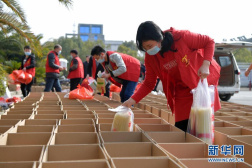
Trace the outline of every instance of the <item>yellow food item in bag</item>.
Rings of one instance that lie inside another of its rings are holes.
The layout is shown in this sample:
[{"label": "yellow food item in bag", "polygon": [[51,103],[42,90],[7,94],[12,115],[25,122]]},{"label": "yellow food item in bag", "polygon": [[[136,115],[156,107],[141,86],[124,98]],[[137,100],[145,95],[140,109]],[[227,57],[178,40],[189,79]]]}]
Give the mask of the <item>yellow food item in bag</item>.
[{"label": "yellow food item in bag", "polygon": [[128,113],[117,113],[115,114],[112,126],[112,131],[128,131],[128,132],[132,130],[130,130],[131,126],[131,118],[130,113],[126,112]]}]

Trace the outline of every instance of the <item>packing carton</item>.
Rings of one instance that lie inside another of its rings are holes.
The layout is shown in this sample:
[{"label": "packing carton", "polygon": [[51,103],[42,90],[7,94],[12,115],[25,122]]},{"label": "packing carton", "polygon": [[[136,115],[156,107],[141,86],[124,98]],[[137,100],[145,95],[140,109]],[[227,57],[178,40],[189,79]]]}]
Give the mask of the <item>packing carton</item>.
[{"label": "packing carton", "polygon": [[101,138],[101,143],[114,143],[119,142],[117,143],[128,142],[150,142],[150,141],[147,136],[143,133],[139,132],[100,132],[99,134]]},{"label": "packing carton", "polygon": [[94,125],[94,120],[92,119],[64,119],[60,120],[59,126],[60,125],[77,125],[90,124]]},{"label": "packing carton", "polygon": [[247,127],[252,127],[252,121],[230,121],[230,123],[240,126]]},{"label": "packing carton", "polygon": [[188,133],[180,132],[148,132],[147,134],[153,142],[158,143],[203,143],[203,141]]},{"label": "packing carton", "polygon": [[70,119],[74,119],[87,118],[95,119],[97,117],[93,114],[67,114],[67,118]]},{"label": "packing carton", "polygon": [[179,165],[172,160],[166,157],[146,157],[142,158],[112,158],[111,165],[112,168],[181,168]]},{"label": "packing carton", "polygon": [[94,125],[90,124],[84,124],[86,125],[82,124],[84,125],[61,125],[57,126],[56,130],[55,131],[56,133],[67,132],[96,132],[96,129]]},{"label": "packing carton", "polygon": [[32,120],[24,120],[24,125],[28,125],[26,126],[30,125],[28,126],[35,125],[57,125],[58,124],[58,120],[56,119],[47,119],[49,120],[43,119],[34,119]]},{"label": "packing carton", "polygon": [[0,138],[0,145],[48,145],[49,142],[51,138],[52,134],[50,133],[8,133],[10,134],[6,134]]},{"label": "packing carton", "polygon": [[15,127],[12,126],[0,126],[0,134],[4,134],[9,132],[9,131]]},{"label": "packing carton", "polygon": [[113,130],[112,129],[112,124],[98,124],[98,128],[97,126],[99,132],[104,132],[105,130],[105,132]]},{"label": "packing carton", "polygon": [[219,116],[217,117],[222,116],[235,116],[233,115],[239,113],[237,112],[230,113],[224,112],[215,112],[214,115],[215,117]]},{"label": "packing carton", "polygon": [[26,119],[33,119],[34,117],[34,115],[32,114],[9,114],[7,115],[1,115],[1,120],[12,119],[21,119],[19,120]]},{"label": "packing carton", "polygon": [[65,112],[69,115],[70,114],[94,114],[93,111],[81,110],[68,110]]},{"label": "packing carton", "polygon": [[[145,114],[147,113],[136,113],[132,112],[134,113],[134,118],[157,118],[159,117],[150,113]],[[114,118],[114,115],[117,113],[109,114],[103,114],[99,113],[101,114],[97,114],[98,118]]]},{"label": "packing carton", "polygon": [[89,133],[85,132],[87,133],[58,133],[54,134],[54,135],[50,143],[50,145],[54,145],[71,144],[99,144],[100,142],[99,138],[97,134],[98,133]]},{"label": "packing carton", "polygon": [[92,111],[101,110],[108,110],[109,108],[110,107],[103,106],[101,107],[88,107],[88,109]]},{"label": "packing carton", "polygon": [[46,110],[53,110],[51,111],[57,110],[61,110],[62,108],[62,106],[58,105],[52,105],[54,106],[50,105],[47,106],[39,105],[37,109],[39,110],[43,110],[41,111]]},{"label": "packing carton", "polygon": [[99,160],[95,160],[96,161],[72,161],[66,162],[68,161],[54,162],[45,162],[41,163],[39,167],[37,168],[111,168],[108,162],[108,161]]},{"label": "packing carton", "polygon": [[36,168],[36,163],[34,162],[0,162],[0,167],[3,168]]},{"label": "packing carton", "polygon": [[27,125],[23,126],[18,126],[17,129],[17,133],[40,133],[45,132],[49,133],[54,131],[54,126],[52,125],[42,125],[32,126]]},{"label": "packing carton", "polygon": [[246,163],[220,163],[222,162],[216,163],[212,162],[212,163],[207,160],[209,159],[181,159],[180,162],[182,163],[183,167],[188,168],[203,168],[201,167],[208,168],[214,168],[212,167],[217,168],[251,168],[251,166]]},{"label": "packing carton", "polygon": [[39,115],[35,115],[34,119],[63,119],[64,117],[64,115],[60,114],[37,114]]},{"label": "packing carton", "polygon": [[169,123],[162,119],[158,118],[136,118],[135,120],[134,118],[134,123],[137,124],[169,124]]},{"label": "packing carton", "polygon": [[139,124],[135,125],[136,132],[137,131],[152,132],[181,132],[183,131],[178,128],[169,124],[150,124],[152,125],[148,124]]},{"label": "packing carton", "polygon": [[240,127],[240,126],[227,121],[214,121],[214,125],[215,129],[217,127]]},{"label": "packing carton", "polygon": [[106,159],[106,157],[102,149],[99,145],[87,144],[89,145],[58,145],[48,146],[45,151],[45,153],[43,157],[43,162],[52,161],[68,161],[87,160],[91,160]]},{"label": "packing carton", "polygon": [[58,110],[42,110],[38,109],[37,112],[37,114],[45,114],[43,115],[47,114],[45,115],[52,114],[62,114],[60,115],[64,114],[64,111]]},{"label": "packing carton", "polygon": [[67,110],[65,111],[72,110],[82,110],[83,111],[87,109],[83,106],[82,105],[78,106],[71,106],[73,107],[66,105],[68,106],[64,105],[66,106],[63,106],[63,110]]},{"label": "packing carton", "polygon": [[21,120],[17,119],[6,119],[4,120],[0,120],[0,126],[13,126],[19,123]]},{"label": "packing carton", "polygon": [[44,150],[44,146],[0,146],[0,163],[3,162],[10,162],[27,161],[41,161],[43,152]]},{"label": "packing carton", "polygon": [[104,144],[104,148],[105,152],[110,160],[111,158],[126,157],[163,157],[167,156],[162,150],[155,145],[156,144],[145,142],[147,143],[140,142],[137,142],[133,143],[106,143]]},{"label": "packing carton", "polygon": [[250,121],[246,119],[241,117],[231,116],[217,116],[214,118],[219,119],[225,121]]},{"label": "packing carton", "polygon": [[23,110],[25,111],[11,111],[7,112],[7,115],[12,114],[29,114],[30,115],[34,113],[34,111],[32,110],[27,110],[29,111]]}]

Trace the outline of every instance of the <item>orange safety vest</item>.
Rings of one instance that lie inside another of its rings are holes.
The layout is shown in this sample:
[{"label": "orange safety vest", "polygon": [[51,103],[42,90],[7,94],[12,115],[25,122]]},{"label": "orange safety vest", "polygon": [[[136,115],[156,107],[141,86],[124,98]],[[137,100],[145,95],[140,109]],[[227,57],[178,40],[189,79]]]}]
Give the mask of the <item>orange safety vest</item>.
[{"label": "orange safety vest", "polygon": [[[77,56],[74,58],[78,61],[78,65],[77,69],[74,70],[70,72],[69,73],[67,78],[71,79],[76,78],[84,78],[84,69],[82,61],[80,58],[80,57]],[[71,68],[73,65],[73,58],[70,65]]]},{"label": "orange safety vest", "polygon": [[55,69],[49,66],[48,57],[49,54],[52,53],[55,55],[55,62],[54,63],[59,66],[60,66],[59,58],[55,51],[50,51],[47,56],[46,67],[46,73],[60,73],[60,70],[59,69]]},{"label": "orange safety vest", "polygon": [[[35,67],[27,69],[26,68],[26,72],[32,75],[33,78],[35,75]],[[31,65],[31,58],[29,57],[23,66],[24,68]]]}]

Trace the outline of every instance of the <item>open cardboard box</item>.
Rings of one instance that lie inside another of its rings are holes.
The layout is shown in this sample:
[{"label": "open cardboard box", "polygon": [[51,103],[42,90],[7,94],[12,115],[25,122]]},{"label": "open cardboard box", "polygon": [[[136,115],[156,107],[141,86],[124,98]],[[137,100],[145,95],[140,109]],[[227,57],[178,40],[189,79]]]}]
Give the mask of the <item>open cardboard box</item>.
[{"label": "open cardboard box", "polygon": [[153,142],[158,143],[203,143],[203,141],[188,133],[180,132],[148,132],[147,134]]},{"label": "open cardboard box", "polygon": [[34,119],[63,119],[64,118],[64,114],[37,114],[39,115],[35,115]]},{"label": "open cardboard box", "polygon": [[67,114],[67,118],[70,119],[79,119],[84,118],[82,119],[86,118],[89,118],[94,119],[97,117],[93,114]]},{"label": "open cardboard box", "polygon": [[[116,113],[108,110],[96,110],[95,113],[98,114],[114,114]],[[151,113],[145,110],[132,110],[134,114],[151,114]]]},{"label": "open cardboard box", "polygon": [[100,144],[100,141],[97,133],[89,133],[85,132],[87,133],[58,133],[54,134],[54,135],[50,143],[50,145],[55,145],[72,144]]},{"label": "open cardboard box", "polygon": [[169,124],[169,123],[162,119],[158,118],[136,118],[135,120],[134,118],[134,123],[137,124]]},{"label": "open cardboard box", "polygon": [[215,129],[217,127],[240,127],[240,126],[227,121],[214,121],[214,125]]},{"label": "open cardboard box", "polygon": [[63,110],[69,111],[70,110],[79,110],[77,111],[82,110],[83,111],[87,110],[84,106],[80,105],[82,106],[73,106],[73,107],[66,105],[68,106],[64,106],[63,104]]},{"label": "open cardboard box", "polygon": [[215,119],[217,119],[225,121],[250,121],[246,119],[241,117],[233,116],[216,116]]},{"label": "open cardboard box", "polygon": [[59,125],[77,125],[90,124],[94,125],[94,120],[92,119],[61,119]]},{"label": "open cardboard box", "polygon": [[222,107],[222,108],[217,111],[220,112],[225,112],[229,113],[236,112],[242,112],[236,109],[231,109],[227,108],[223,107],[225,108]]},{"label": "open cardboard box", "polygon": [[12,114],[29,114],[30,115],[34,113],[34,111],[32,110],[25,111],[27,110],[23,111],[11,111],[7,112],[7,115]]},{"label": "open cardboard box", "polygon": [[18,124],[22,121],[21,120],[17,119],[11,119],[1,120],[0,118],[0,126],[13,126]]},{"label": "open cardboard box", "polygon": [[69,115],[70,114],[76,114],[74,115],[79,114],[94,114],[94,112],[92,111],[78,110],[67,110],[67,112],[65,112]]},{"label": "open cardboard box", "polygon": [[37,110],[37,114],[47,114],[45,115],[52,114],[64,114],[64,111],[58,110]]},{"label": "open cardboard box", "polygon": [[111,166],[113,168],[181,168],[179,165],[172,160],[166,157],[146,157],[142,158],[112,158],[111,163],[112,161]]},{"label": "open cardboard box", "polygon": [[247,107],[246,107],[239,109],[240,111],[245,112],[251,113],[252,111],[251,106]]},{"label": "open cardboard box", "polygon": [[34,126],[37,125],[57,125],[58,124],[58,120],[56,119],[48,119],[50,120],[42,119],[34,119],[32,120],[24,120],[22,125],[28,125],[26,126],[31,125],[29,126],[34,125]]},{"label": "open cardboard box", "polygon": [[1,116],[1,120],[12,119],[18,119],[22,120],[23,119],[33,119],[34,117],[34,115],[32,114],[9,114],[7,115],[1,115],[0,118]]},{"label": "open cardboard box", "polygon": [[247,127],[252,127],[252,121],[230,121],[230,123],[240,126]]},{"label": "open cardboard box", "polygon": [[96,161],[70,161],[66,162],[68,161],[49,162],[45,162],[41,163],[39,167],[37,168],[111,168],[108,162],[108,161],[99,160],[95,160]]},{"label": "open cardboard box", "polygon": [[[159,117],[150,113],[134,113],[134,118],[159,118]],[[117,113],[107,114],[103,114],[99,113],[98,115],[97,113],[98,118],[114,118],[114,115]]]},{"label": "open cardboard box", "polygon": [[3,168],[36,168],[36,162],[0,162],[0,167]]},{"label": "open cardboard box", "polygon": [[57,126],[56,130],[55,131],[56,133],[67,132],[96,132],[96,129],[94,125],[90,124],[84,124],[82,125],[61,125]]},{"label": "open cardboard box", "polygon": [[88,110],[94,111],[99,110],[108,110],[109,108],[110,107],[103,106],[101,107],[88,107]]},{"label": "open cardboard box", "polygon": [[147,143],[139,142],[132,143],[128,143],[124,142],[126,143],[106,143],[102,146],[104,146],[104,150],[109,159],[113,158],[124,157],[164,157],[168,155],[158,147],[155,144],[146,142]]},{"label": "open cardboard box", "polygon": [[11,126],[0,126],[0,136],[2,134],[6,134],[7,133],[12,129],[15,127]]},{"label": "open cardboard box", "polygon": [[0,145],[35,145],[48,145],[50,140],[51,140],[52,134],[53,133],[7,133],[9,134],[4,134],[0,139]]},{"label": "open cardboard box", "polygon": [[45,110],[50,110],[55,111],[63,109],[62,108],[62,106],[60,105],[52,105],[54,106],[50,105],[46,106],[39,105],[37,109],[40,110],[44,111]]},{"label": "open cardboard box", "polygon": [[98,124],[97,128],[98,132],[104,132],[105,130],[105,132],[113,130],[112,129],[112,124]]},{"label": "open cardboard box", "polygon": [[28,161],[41,161],[44,150],[44,146],[0,146],[0,163],[3,162],[11,162]]},{"label": "open cardboard box", "polygon": [[178,128],[170,124],[136,124],[135,126],[135,130],[137,131],[152,132],[181,132],[183,131]]},{"label": "open cardboard box", "polygon": [[202,167],[207,168],[251,168],[251,166],[246,163],[225,163],[217,162],[219,163],[213,162],[209,162],[208,159],[181,159],[180,162],[183,167],[188,168],[204,168]]},{"label": "open cardboard box", "polygon": [[113,118],[98,118],[97,121],[96,125],[97,124],[112,124],[113,122]]},{"label": "open cardboard box", "polygon": [[238,112],[229,113],[225,112],[215,112],[214,115],[215,117],[219,116],[217,117],[222,116],[236,116],[233,114],[237,114]]},{"label": "open cardboard box", "polygon": [[101,143],[117,143],[134,142],[151,142],[147,136],[144,133],[140,132],[100,132],[99,134],[101,139]]},{"label": "open cardboard box", "polygon": [[42,125],[32,126],[26,125],[24,126],[19,126],[15,129],[17,129],[17,133],[40,133],[45,132],[50,133],[54,131],[54,126],[52,125]]},{"label": "open cardboard box", "polygon": [[58,145],[48,146],[45,151],[43,158],[43,162],[52,161],[68,161],[87,160],[91,160],[106,159],[106,157],[102,148],[97,144],[90,144],[86,145]]}]

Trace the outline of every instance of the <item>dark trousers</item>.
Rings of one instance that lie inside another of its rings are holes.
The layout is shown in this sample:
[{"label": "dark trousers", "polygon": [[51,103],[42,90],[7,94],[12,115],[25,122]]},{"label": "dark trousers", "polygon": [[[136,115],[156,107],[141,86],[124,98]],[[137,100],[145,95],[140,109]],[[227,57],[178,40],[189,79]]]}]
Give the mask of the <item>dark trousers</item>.
[{"label": "dark trousers", "polygon": [[160,79],[158,78],[154,89],[153,90],[153,91],[157,91],[157,87],[160,81]]},{"label": "dark trousers", "polygon": [[187,132],[188,120],[187,118],[187,120],[183,120],[178,122],[175,122],[175,126],[180,129],[184,131],[185,132]]},{"label": "dark trousers", "polygon": [[44,92],[49,92],[53,89],[51,88],[55,88],[56,92],[61,92],[61,86],[58,78],[46,78],[46,83],[45,87]]},{"label": "dark trousers", "polygon": [[133,94],[137,85],[137,82],[130,81],[124,80],[123,82],[123,86],[121,91],[120,93],[121,101],[122,103],[128,100]]},{"label": "dark trousers", "polygon": [[74,79],[70,79],[70,91],[71,91],[77,88],[78,84],[81,84],[82,78],[72,78]]},{"label": "dark trousers", "polygon": [[21,89],[23,96],[24,97],[25,97],[31,92],[31,88],[34,82],[34,77],[31,82],[28,84],[21,84]]}]

